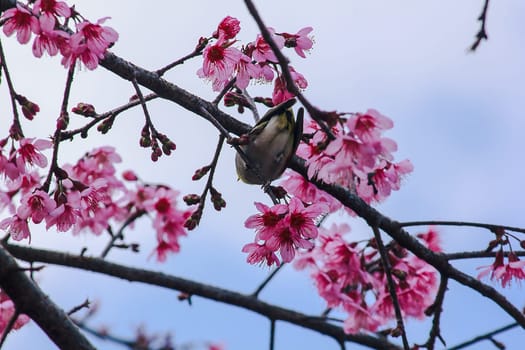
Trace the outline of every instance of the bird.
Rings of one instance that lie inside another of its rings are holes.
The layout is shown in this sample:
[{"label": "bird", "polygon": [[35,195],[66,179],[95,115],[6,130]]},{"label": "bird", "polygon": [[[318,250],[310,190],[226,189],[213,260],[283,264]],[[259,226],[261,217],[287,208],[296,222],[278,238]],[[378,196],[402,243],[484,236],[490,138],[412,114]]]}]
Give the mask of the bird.
[{"label": "bird", "polygon": [[288,162],[295,153],[302,137],[304,109],[301,107],[298,111],[296,121],[292,107],[297,101],[292,98],[268,110],[264,115],[252,128],[247,135],[247,142],[239,146],[240,150],[242,154],[238,151],[236,155],[235,162],[238,178],[247,184],[268,185],[274,180],[280,177],[286,168]]}]

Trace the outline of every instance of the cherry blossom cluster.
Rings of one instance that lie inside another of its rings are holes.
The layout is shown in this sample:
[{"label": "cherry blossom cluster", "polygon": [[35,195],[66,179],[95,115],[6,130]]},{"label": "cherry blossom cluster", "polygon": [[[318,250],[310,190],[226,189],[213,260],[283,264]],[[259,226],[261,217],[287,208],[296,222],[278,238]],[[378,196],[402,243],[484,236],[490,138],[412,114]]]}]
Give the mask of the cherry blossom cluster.
[{"label": "cherry blossom cluster", "polygon": [[[327,229],[320,228],[320,234],[315,247],[309,251],[301,254],[294,264],[297,269],[308,269],[320,296],[326,301],[328,308],[343,310],[347,315],[343,326],[346,333],[356,333],[360,331],[375,331],[395,318],[394,308],[378,250],[374,240],[355,242],[349,241],[348,233],[350,229],[347,224],[334,225]],[[405,251],[407,250],[392,242],[386,247],[392,268],[391,272],[394,278],[397,296],[403,316],[423,318],[426,310],[433,302],[437,285],[437,272],[425,262]],[[417,235],[431,250],[441,251],[436,230],[428,229],[430,231]]]},{"label": "cherry blossom cluster", "polygon": [[[259,33],[255,40],[239,48],[233,47],[237,42],[236,36],[240,31],[240,22],[235,18],[228,16],[222,20],[217,29],[210,38],[201,38],[201,44],[205,45],[203,52],[203,66],[197,72],[198,76],[212,82],[213,91],[221,91],[233,78],[238,89],[246,89],[251,79],[269,83],[274,81],[274,88],[271,101],[275,105],[294,97],[291,93],[287,91],[285,82],[276,64],[278,61],[274,53],[269,45]],[[274,41],[280,49],[285,48],[293,48],[300,57],[305,58],[305,50],[311,49],[313,45],[312,39],[308,35],[313,30],[310,26],[299,30],[296,34],[282,33],[276,33],[273,28],[268,28]],[[307,87],[308,81],[290,65],[290,72],[297,86],[303,90]]]},{"label": "cherry blossom cluster", "polygon": [[[393,190],[399,190],[403,177],[414,169],[409,159],[396,163],[392,153],[397,150],[397,144],[391,139],[382,136],[383,132],[393,127],[393,121],[375,110],[371,109],[364,113],[357,113],[350,115],[348,119],[341,118],[338,126],[332,128],[332,132],[335,136],[335,140],[329,141],[325,133],[321,131],[317,123],[305,121],[305,133],[309,138],[308,143],[301,143],[296,154],[306,159],[309,179],[317,179],[330,184],[336,184],[354,191],[364,200],[368,203],[379,202],[387,198]],[[308,202],[315,202],[319,201],[328,202],[333,211],[337,210],[340,206],[301,177],[294,174],[281,184],[290,192]]]},{"label": "cherry blossom cluster", "polygon": [[319,216],[327,211],[326,207],[323,203],[313,204],[305,206],[301,200],[295,197],[290,200],[289,204],[279,204],[269,207],[256,201],[255,206],[261,213],[250,216],[245,223],[245,227],[256,230],[255,241],[244,246],[242,251],[248,254],[247,260],[250,264],[265,263],[269,266],[275,264],[280,266],[280,261],[276,253],[278,252],[281,258],[282,262],[289,262],[293,260],[298,250],[303,249],[312,249],[314,245],[313,240],[317,238],[318,234],[318,229],[315,221]]},{"label": "cherry blossom cluster", "polygon": [[[12,318],[16,311],[15,306],[12,300],[0,289],[0,338],[8,326]],[[13,329],[18,329],[25,325],[30,320],[28,316],[24,314],[20,314],[16,320],[13,325]]]},{"label": "cherry blossom cluster", "polygon": [[179,193],[166,186],[142,184],[135,174],[129,171],[124,173],[124,179],[134,184],[134,188],[128,188],[121,179],[117,178],[115,164],[122,160],[113,147],[108,146],[97,148],[87,153],[73,165],[68,164],[50,169],[56,180],[54,188],[50,191],[37,170],[47,167],[48,161],[43,151],[52,147],[52,142],[45,140],[22,138],[17,144],[14,140],[8,154],[4,155],[4,148],[9,139],[3,139],[0,157],[0,173],[5,179],[4,186],[0,188],[0,206],[8,210],[11,215],[0,222],[0,228],[9,233],[14,240],[31,239],[30,223],[39,224],[45,221],[46,229],[54,228],[59,232],[71,231],[75,234],[84,231],[98,235],[107,230],[111,223],[122,223],[131,218],[135,219],[148,212],[152,218],[157,240],[156,254],[159,261],[164,261],[168,252],[179,252],[179,238],[186,235],[184,224],[191,212],[178,209],[177,197]]},{"label": "cherry blossom cluster", "polygon": [[[107,48],[117,41],[118,35],[114,29],[102,25],[107,19],[107,17],[92,23],[81,16],[73,7],[69,7],[65,2],[53,0],[36,0],[24,5],[19,3],[13,8],[9,9],[3,13],[1,20],[5,21],[3,28],[4,33],[9,36],[15,33],[18,41],[22,44],[27,44],[31,39],[31,35],[35,35],[32,47],[33,54],[37,57],[42,57],[45,51],[52,57],[58,53],[62,54],[62,64],[67,67],[74,66],[79,59],[88,69],[95,69],[98,65],[99,60],[103,58]],[[75,22],[75,31],[70,30],[68,24],[71,19]]]},{"label": "cherry blossom cluster", "polygon": [[503,249],[500,249],[496,254],[493,264],[486,266],[479,267],[480,272],[477,277],[479,279],[486,277],[490,274],[490,280],[498,280],[504,288],[511,285],[512,280],[520,281],[525,279],[525,261],[519,259],[519,258],[512,250],[507,257],[507,264],[505,261]]}]

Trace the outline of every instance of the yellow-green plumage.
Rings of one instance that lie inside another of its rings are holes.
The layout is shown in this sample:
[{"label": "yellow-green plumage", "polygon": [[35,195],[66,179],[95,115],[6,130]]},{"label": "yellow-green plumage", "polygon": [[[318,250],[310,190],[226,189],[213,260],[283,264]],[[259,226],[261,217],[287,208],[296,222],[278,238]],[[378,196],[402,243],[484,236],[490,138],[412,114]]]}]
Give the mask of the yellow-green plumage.
[{"label": "yellow-green plumage", "polygon": [[239,178],[243,181],[250,184],[267,184],[276,179],[283,173],[289,160],[295,153],[302,134],[302,108],[298,114],[297,124],[291,106],[295,103],[294,99],[285,102],[269,110],[248,133],[248,143],[240,147],[248,159],[248,165],[238,153],[236,156],[236,167]]}]

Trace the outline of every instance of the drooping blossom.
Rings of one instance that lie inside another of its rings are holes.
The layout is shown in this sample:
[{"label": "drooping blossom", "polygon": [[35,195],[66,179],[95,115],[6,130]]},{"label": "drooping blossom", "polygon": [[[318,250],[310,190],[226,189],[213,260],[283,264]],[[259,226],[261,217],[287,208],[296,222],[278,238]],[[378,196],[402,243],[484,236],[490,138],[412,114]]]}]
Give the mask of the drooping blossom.
[{"label": "drooping blossom", "polygon": [[508,262],[505,264],[503,250],[500,249],[496,254],[493,264],[487,266],[477,267],[480,271],[477,277],[479,279],[486,277],[490,274],[490,279],[499,281],[504,288],[510,285],[512,280],[515,280],[519,282],[525,278],[525,261],[519,259],[519,258],[514,252],[510,252],[507,258]]},{"label": "drooping blossom", "polygon": [[54,226],[55,226],[58,232],[65,232],[72,228],[77,222],[81,218],[81,214],[80,193],[77,191],[71,191],[65,196],[66,200],[58,205],[54,210],[50,212],[48,216],[46,216],[46,230]]},{"label": "drooping blossom", "polygon": [[37,18],[28,10],[21,6],[22,5],[17,4],[17,6],[13,8],[6,10],[3,14],[1,19],[6,21],[3,26],[4,35],[11,36],[15,31],[17,34],[17,39],[21,44],[25,44],[29,42],[32,33],[37,33],[39,30],[39,22]]},{"label": "drooping blossom", "polygon": [[302,58],[306,58],[304,51],[312,49],[313,43],[312,39],[307,35],[314,29],[311,27],[305,27],[300,30],[295,34],[283,33],[279,34],[285,39],[284,45],[285,47],[294,48],[297,54]]},{"label": "drooping blossom", "polygon": [[16,164],[20,170],[26,169],[26,165],[35,165],[39,167],[43,168],[47,166],[47,158],[41,152],[41,151],[52,147],[52,142],[48,140],[39,139],[31,138],[25,138],[20,141],[20,145],[16,153]]},{"label": "drooping blossom", "polygon": [[0,222],[0,228],[7,232],[14,241],[19,241],[28,237],[30,241],[30,232],[28,224],[28,219],[19,217],[18,215],[14,215],[5,219]]},{"label": "drooping blossom", "polygon": [[43,56],[44,52],[47,52],[50,56],[54,56],[68,45],[69,34],[63,31],[59,30],[51,30],[49,31],[42,31],[38,32],[34,41],[33,42],[32,50],[35,57],[39,58]]},{"label": "drooping blossom", "polygon": [[71,15],[71,10],[65,2],[53,0],[37,0],[33,6],[33,13],[39,15],[39,20],[42,27],[49,29],[54,29],[56,22],[56,17],[60,16],[68,19]]},{"label": "drooping blossom", "polygon": [[63,57],[62,62],[64,66],[69,67],[79,59],[87,68],[91,70],[95,69],[98,65],[99,60],[103,59],[107,49],[118,40],[118,33],[110,27],[101,25],[110,17],[105,17],[97,21],[97,23],[92,23],[86,20],[77,24],[77,31],[70,38],[67,46],[64,47],[62,53]]},{"label": "drooping blossom", "polygon": [[[277,59],[269,44],[265,40],[259,33],[256,38],[255,42],[253,44],[249,44],[249,46],[252,46],[252,57],[255,61],[260,62],[270,61],[271,62],[277,62]],[[283,48],[285,40],[280,36],[276,35],[274,29],[269,27],[268,29],[274,41],[279,49]]]},{"label": "drooping blossom", "polygon": [[[296,96],[290,92],[287,88],[287,83],[282,75],[275,79],[274,84],[274,89],[272,93],[272,102],[276,105],[288,100]],[[308,87],[308,82],[302,74],[297,72],[292,66],[289,66],[290,75],[296,86],[300,89],[304,89]]]},{"label": "drooping blossom", "polygon": [[254,265],[252,264],[266,263],[267,266],[271,266],[275,264],[277,266],[281,265],[279,259],[273,250],[269,248],[264,244],[254,243],[248,243],[242,248],[242,252],[248,253],[247,260],[248,263]]}]

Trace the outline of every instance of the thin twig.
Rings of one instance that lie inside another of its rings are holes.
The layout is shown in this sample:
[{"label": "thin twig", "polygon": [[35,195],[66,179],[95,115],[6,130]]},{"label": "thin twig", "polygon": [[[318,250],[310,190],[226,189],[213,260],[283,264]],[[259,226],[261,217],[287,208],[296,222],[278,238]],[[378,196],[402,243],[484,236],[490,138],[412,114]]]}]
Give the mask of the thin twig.
[{"label": "thin twig", "polygon": [[477,222],[455,221],[431,220],[419,220],[421,221],[401,222],[398,224],[402,227],[417,226],[464,226],[484,228],[488,230],[493,231],[500,229],[517,232],[525,233],[525,228],[516,227],[504,225],[494,224],[481,223]]},{"label": "thin twig", "polygon": [[89,300],[87,298],[84,302],[74,307],[69,311],[67,313],[68,316],[70,316],[75,313],[79,311],[84,308],[89,308],[90,304]]},{"label": "thin twig", "polygon": [[202,54],[202,50],[198,46],[194,51],[187,55],[169,64],[164,67],[157,70],[155,72],[159,77],[163,76],[167,71],[173,68],[178,65],[185,63],[185,61],[194,57],[200,56]]},{"label": "thin twig", "polygon": [[285,264],[284,263],[282,264],[273,270],[257,288],[252,294],[253,297],[257,298],[260,293],[265,287],[274,277],[281,269]]},{"label": "thin twig", "polygon": [[218,105],[221,100],[228,91],[232,89],[236,81],[236,77],[233,77],[225,86],[212,102],[214,105]]},{"label": "thin twig", "polygon": [[131,215],[127,218],[121,226],[116,234],[112,234],[112,237],[104,249],[101,254],[101,258],[105,258],[108,254],[112,247],[114,247],[115,243],[118,239],[123,239],[123,233],[124,229],[134,222],[136,220],[145,214],[146,214],[146,211],[142,210],[137,210]]},{"label": "thin twig", "polygon": [[389,258],[382,239],[381,234],[378,228],[374,226],[372,227],[377,244],[383,266],[387,280],[389,292],[392,299],[392,303],[394,308],[397,321],[397,329],[400,331],[404,348],[406,350],[410,350],[410,348],[406,334],[401,309],[397,295],[396,291],[396,287],[392,276],[391,269],[392,269]]},{"label": "thin twig", "polygon": [[495,335],[502,333],[514,328],[518,327],[520,325],[519,324],[515,322],[501,327],[485,334],[472,338],[472,339],[452,347],[448,348],[448,350],[457,350],[462,349],[481,341],[486,340],[491,340],[491,338]]},{"label": "thin twig", "polygon": [[[137,345],[136,341],[133,341],[118,337],[105,332],[98,331],[82,323],[76,322],[77,326],[83,331],[103,340],[108,340],[117,344],[128,347],[130,349],[137,349],[136,346]],[[141,350],[149,350],[149,348],[140,347]]]},{"label": "thin twig", "polygon": [[154,138],[158,133],[153,124],[146,103],[146,101],[138,83],[136,79],[132,79],[131,81],[136,92],[139,101],[142,107],[146,122],[152,131]]},{"label": "thin twig", "polygon": [[275,346],[275,320],[271,319],[270,322],[270,333],[269,346],[269,350],[274,350]]},{"label": "thin twig", "polygon": [[[471,252],[464,252],[450,253],[445,255],[446,259],[450,261],[451,260],[469,259],[476,258],[494,258],[498,254],[497,252],[477,251]],[[511,251],[516,256],[525,256],[525,251]],[[502,252],[503,256],[508,257],[511,252],[506,251]]]},{"label": "thin twig", "polygon": [[489,3],[489,0],[484,0],[484,5],[481,13],[477,20],[481,22],[481,26],[479,30],[476,35],[476,38],[474,42],[470,47],[470,51],[475,51],[483,40],[487,40],[488,39],[488,35],[486,29],[487,16]]},{"label": "thin twig", "polygon": [[441,279],[438,291],[434,303],[428,308],[434,315],[432,322],[432,327],[430,331],[428,339],[424,346],[429,350],[433,350],[435,345],[436,338],[439,338],[442,343],[446,346],[445,342],[441,335],[440,328],[440,320],[443,308],[444,297],[447,289],[448,283],[448,277],[444,275],[441,275]]},{"label": "thin twig", "polygon": [[53,136],[53,150],[51,164],[46,178],[41,188],[43,191],[48,192],[51,183],[52,177],[55,171],[58,167],[58,157],[59,145],[61,141],[61,136],[63,125],[60,124],[67,119],[67,108],[72,84],[75,70],[75,64],[72,64],[68,70],[61,107],[60,115],[57,119],[57,124],[55,132]]},{"label": "thin twig", "polygon": [[[95,117],[88,123],[84,126],[77,129],[62,132],[60,136],[61,136],[61,141],[72,139],[75,135],[80,134],[87,135],[87,133],[90,129],[101,121],[110,118],[115,118],[119,114],[142,103],[139,99],[136,99],[127,103]],[[144,96],[144,101],[149,101],[160,97],[156,94],[152,93]]]}]

